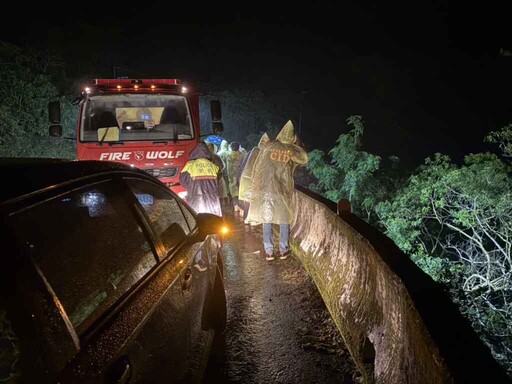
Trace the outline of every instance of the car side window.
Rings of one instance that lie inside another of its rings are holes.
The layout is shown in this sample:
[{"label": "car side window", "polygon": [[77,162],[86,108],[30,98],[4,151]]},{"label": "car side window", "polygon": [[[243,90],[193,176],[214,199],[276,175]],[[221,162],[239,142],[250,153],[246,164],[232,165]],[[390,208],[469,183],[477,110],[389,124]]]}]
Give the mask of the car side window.
[{"label": "car side window", "polygon": [[189,209],[182,205],[182,209],[184,213],[190,229],[192,230],[196,227],[197,223],[196,219]]},{"label": "car side window", "polygon": [[125,200],[122,191],[112,180],[67,193],[15,214],[12,219],[15,226],[19,244],[26,247],[49,285],[59,300],[77,333],[81,334],[149,271],[158,262],[142,229],[138,223],[134,212]]},{"label": "car side window", "polygon": [[143,180],[131,178],[126,178],[125,180],[145,211],[151,223],[157,237],[163,244],[165,251],[168,251],[180,244],[188,235],[190,231],[179,203],[174,195],[152,183]]}]

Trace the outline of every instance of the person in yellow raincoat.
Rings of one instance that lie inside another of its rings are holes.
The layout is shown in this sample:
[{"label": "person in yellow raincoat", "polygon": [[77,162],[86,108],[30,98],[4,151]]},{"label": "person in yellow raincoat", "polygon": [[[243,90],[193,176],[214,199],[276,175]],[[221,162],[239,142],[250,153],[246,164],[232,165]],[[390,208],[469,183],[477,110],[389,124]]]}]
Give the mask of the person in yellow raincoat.
[{"label": "person in yellow raincoat", "polygon": [[239,144],[236,142],[232,142],[230,145],[230,151],[227,157],[226,163],[226,167],[229,183],[229,191],[231,195],[233,202],[233,207],[231,207],[235,209],[235,213],[238,209],[238,194],[239,190],[237,181],[238,171],[243,158],[243,154],[239,150]]},{"label": "person in yellow raincoat", "polygon": [[221,158],[217,155],[216,148],[215,144],[214,144],[210,142],[206,142],[207,145],[212,157],[211,161],[216,165],[219,167],[219,177],[218,181],[219,193],[219,199],[227,193],[223,189],[226,188],[224,181],[225,165]]},{"label": "person in yellow raincoat", "polygon": [[180,174],[180,184],[184,186],[187,190],[186,202],[198,213],[210,213],[222,217],[222,211],[219,197],[218,180],[220,176],[220,168],[211,161],[212,156],[210,151],[205,143],[201,142],[194,147],[189,156],[190,160],[186,164]]},{"label": "person in yellow raincoat", "polygon": [[280,228],[279,244],[280,258],[285,260],[291,253],[289,246],[289,237],[290,225],[293,218],[291,203],[294,190],[294,180],[293,175],[296,167],[307,163],[308,159],[306,151],[298,145],[294,144],[297,140],[292,122],[289,120],[283,127],[275,140],[264,145],[259,154],[254,165],[252,190],[249,211],[247,219],[250,222],[263,223],[263,238],[266,260],[274,260],[278,254],[274,250],[274,243],[272,233],[272,224],[279,224]]},{"label": "person in yellow raincoat", "polygon": [[229,145],[226,140],[222,140],[222,141],[216,154],[223,160],[224,168],[221,180],[219,181],[222,185],[220,198],[221,200],[221,204],[224,206],[228,205],[231,200],[231,196],[229,188],[229,181],[226,167],[227,163],[227,158],[229,155]]},{"label": "person in yellow raincoat", "polygon": [[271,140],[265,132],[260,139],[258,145],[250,150],[245,156],[240,166],[239,187],[239,205],[243,211],[243,218],[245,223],[248,224],[247,218],[252,188],[252,181],[254,166],[259,153],[263,146]]}]

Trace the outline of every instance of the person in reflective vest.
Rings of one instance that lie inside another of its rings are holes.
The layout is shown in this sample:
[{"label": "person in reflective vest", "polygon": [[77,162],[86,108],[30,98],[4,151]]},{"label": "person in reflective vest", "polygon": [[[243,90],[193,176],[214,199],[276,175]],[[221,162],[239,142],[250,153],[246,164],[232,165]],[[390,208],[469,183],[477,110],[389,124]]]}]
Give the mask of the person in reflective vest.
[{"label": "person in reflective vest", "polygon": [[190,159],[186,164],[180,174],[180,184],[187,189],[187,195],[186,200],[191,207],[198,213],[210,213],[222,217],[222,213],[219,195],[218,181],[221,176],[221,168],[212,162],[212,155],[206,144],[202,142],[197,144],[191,152],[189,157]]}]

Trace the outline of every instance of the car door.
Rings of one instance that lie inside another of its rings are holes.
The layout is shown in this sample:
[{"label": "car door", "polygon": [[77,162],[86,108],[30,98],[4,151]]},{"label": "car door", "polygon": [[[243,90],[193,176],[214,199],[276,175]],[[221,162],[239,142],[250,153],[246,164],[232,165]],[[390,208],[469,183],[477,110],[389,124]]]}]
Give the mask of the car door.
[{"label": "car door", "polygon": [[[203,315],[207,298],[212,289],[216,272],[217,243],[209,236],[205,241],[193,238],[197,232],[195,218],[191,211],[181,201],[178,197],[166,188],[151,182],[127,177],[126,181],[142,206],[154,230],[155,235],[161,246],[161,256],[164,260],[176,248],[175,254],[183,258],[184,262],[181,280],[185,312],[189,326],[189,335],[188,358],[189,365],[186,380],[188,382],[193,381],[200,376],[205,361],[211,334],[204,326]],[[186,239],[181,231],[185,232]]]},{"label": "car door", "polygon": [[[185,345],[190,345],[188,322],[185,312],[181,280],[182,265],[187,263],[183,257],[169,258],[163,263],[154,244],[154,234],[139,212],[137,202],[121,180],[108,179],[66,191],[12,214],[10,218],[20,250],[27,247],[39,276],[63,320],[60,332],[68,332],[71,340],[75,340],[75,348],[66,350],[67,362],[56,366],[52,360],[62,361],[62,356],[43,356],[48,366],[53,368],[48,377],[57,373],[59,382],[115,382],[160,381],[160,377],[168,377],[170,382],[181,380],[187,372],[187,361],[181,353]],[[40,331],[39,335],[48,345],[59,345],[60,338],[52,339],[52,333]],[[40,322],[49,320],[41,315]]]}]

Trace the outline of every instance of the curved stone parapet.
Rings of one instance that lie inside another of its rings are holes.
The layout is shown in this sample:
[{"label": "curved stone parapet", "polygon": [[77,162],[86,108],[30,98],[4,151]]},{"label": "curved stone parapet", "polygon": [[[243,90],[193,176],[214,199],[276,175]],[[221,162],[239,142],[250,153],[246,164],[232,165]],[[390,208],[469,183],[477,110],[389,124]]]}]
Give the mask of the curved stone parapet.
[{"label": "curved stone parapet", "polygon": [[481,382],[482,377],[491,380],[486,382],[509,382],[505,374],[476,336],[467,322],[460,314],[439,286],[410,261],[389,239],[352,214],[346,208],[336,214],[336,205],[304,189],[294,193],[293,202],[295,215],[291,230],[292,246],[293,250],[315,282],[356,364],[367,382],[386,383],[434,383]]}]

